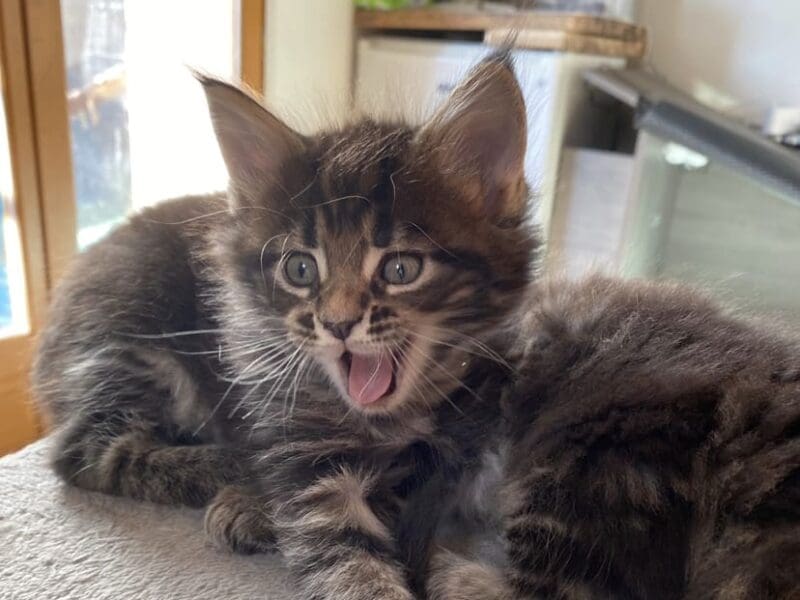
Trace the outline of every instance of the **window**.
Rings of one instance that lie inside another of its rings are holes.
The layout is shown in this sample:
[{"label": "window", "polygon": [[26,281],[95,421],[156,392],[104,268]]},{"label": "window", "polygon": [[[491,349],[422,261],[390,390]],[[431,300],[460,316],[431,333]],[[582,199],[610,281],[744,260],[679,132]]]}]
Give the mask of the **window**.
[{"label": "window", "polygon": [[48,2],[0,1],[0,277],[0,456],[36,438],[41,426],[31,406],[27,382],[34,337],[43,321],[48,293],[69,263],[73,253],[101,238],[130,212],[170,197],[224,189],[227,177],[214,140],[202,92],[189,71],[193,67],[261,89],[263,60],[264,0],[236,0],[148,2],[137,0],[66,0]]},{"label": "window", "polygon": [[230,79],[234,78],[239,46],[236,3],[232,0],[198,3],[193,0],[172,0],[164,4],[129,0],[62,0],[62,16],[77,224],[77,246],[82,249],[101,238],[128,213],[167,198],[225,189],[227,176],[214,139],[201,89],[191,74],[190,66]]}]

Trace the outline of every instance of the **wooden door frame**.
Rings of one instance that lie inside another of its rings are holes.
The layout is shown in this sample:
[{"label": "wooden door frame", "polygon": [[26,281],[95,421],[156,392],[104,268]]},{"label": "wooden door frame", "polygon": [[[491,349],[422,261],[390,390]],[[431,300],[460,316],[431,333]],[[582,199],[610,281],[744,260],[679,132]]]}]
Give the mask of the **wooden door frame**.
[{"label": "wooden door frame", "polygon": [[[76,228],[76,207],[60,0],[0,0],[0,80],[8,128],[8,142],[11,155],[14,197],[13,206],[18,220],[25,284],[28,330],[0,340],[0,425],[0,455],[23,445],[41,434],[41,424],[30,402],[28,371],[33,352],[34,337],[45,321],[49,293],[65,271],[77,249]],[[266,0],[239,0],[240,79],[258,93],[263,93],[264,73],[264,33]]]},{"label": "wooden door frame", "polygon": [[2,93],[6,116],[13,183],[13,207],[17,218],[23,263],[28,322],[28,332],[0,339],[0,349],[4,356],[0,364],[0,454],[20,446],[37,437],[42,426],[31,405],[28,387],[28,370],[32,354],[33,336],[44,320],[50,277],[44,231],[38,152],[35,119],[31,94],[29,66],[24,21],[24,0],[1,0],[0,5],[0,55],[2,75]]},{"label": "wooden door frame", "polygon": [[66,88],[66,80],[60,2],[51,0],[22,0],[30,72],[31,106],[33,110],[42,214],[47,262],[49,289],[63,275],[76,250],[76,209]]},{"label": "wooden door frame", "polygon": [[240,75],[242,82],[262,96],[264,91],[264,80],[265,46],[264,42],[266,18],[266,0],[240,0],[239,14],[240,54]]}]

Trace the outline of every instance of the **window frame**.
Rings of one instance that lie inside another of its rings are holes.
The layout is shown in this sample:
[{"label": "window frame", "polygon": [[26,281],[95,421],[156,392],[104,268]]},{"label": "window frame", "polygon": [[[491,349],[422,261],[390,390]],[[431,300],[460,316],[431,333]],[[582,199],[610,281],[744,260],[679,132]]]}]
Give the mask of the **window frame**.
[{"label": "window frame", "polygon": [[[44,428],[30,401],[29,374],[36,334],[44,323],[49,295],[67,268],[77,249],[76,226],[76,206],[66,83],[66,74],[60,0],[1,0],[0,5],[0,68],[14,183],[14,207],[18,216],[29,321],[28,331],[0,339],[0,455],[18,448],[38,437]],[[241,80],[258,93],[263,93],[264,43],[266,0],[239,0],[236,13],[239,37],[239,69]]]}]

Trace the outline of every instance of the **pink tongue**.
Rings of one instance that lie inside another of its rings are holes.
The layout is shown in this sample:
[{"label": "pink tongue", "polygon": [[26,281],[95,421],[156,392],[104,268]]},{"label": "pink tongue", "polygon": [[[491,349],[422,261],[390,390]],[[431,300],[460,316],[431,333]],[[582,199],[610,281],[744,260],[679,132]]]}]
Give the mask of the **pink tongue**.
[{"label": "pink tongue", "polygon": [[358,403],[364,405],[371,404],[385,395],[391,385],[393,374],[392,360],[384,354],[376,355],[364,355],[352,354],[348,385],[350,396]]}]

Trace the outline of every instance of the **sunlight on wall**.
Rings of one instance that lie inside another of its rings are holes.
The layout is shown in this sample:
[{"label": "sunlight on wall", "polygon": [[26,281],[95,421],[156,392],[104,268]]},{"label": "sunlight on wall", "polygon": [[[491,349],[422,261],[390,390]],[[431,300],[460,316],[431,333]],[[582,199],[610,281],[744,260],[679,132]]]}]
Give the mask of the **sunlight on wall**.
[{"label": "sunlight on wall", "polygon": [[227,175],[213,134],[205,100],[200,87],[188,70],[191,66],[227,79],[233,78],[237,38],[233,20],[235,15],[234,0],[219,0],[203,3],[202,10],[196,10],[196,0],[172,0],[166,3],[130,2],[126,3],[128,89],[127,104],[129,116],[132,208],[136,209],[167,198],[224,189],[227,184]]},{"label": "sunlight on wall", "polygon": [[291,125],[306,133],[346,117],[352,109],[353,35],[353,0],[267,0],[267,17],[265,69],[265,95],[268,105]]},{"label": "sunlight on wall", "polygon": [[650,41],[648,61],[673,84],[719,110],[753,119],[760,122],[766,110],[774,106],[800,105],[800,83],[793,57],[800,56],[800,36],[797,31],[800,20],[800,2],[796,0],[772,0],[768,2],[752,2],[724,0],[693,0],[689,1],[641,0],[637,20],[648,28]]}]

